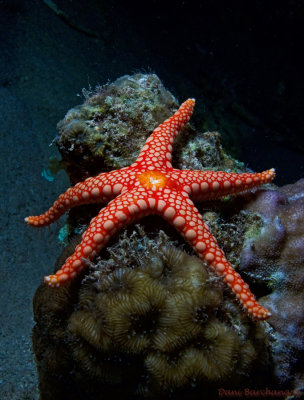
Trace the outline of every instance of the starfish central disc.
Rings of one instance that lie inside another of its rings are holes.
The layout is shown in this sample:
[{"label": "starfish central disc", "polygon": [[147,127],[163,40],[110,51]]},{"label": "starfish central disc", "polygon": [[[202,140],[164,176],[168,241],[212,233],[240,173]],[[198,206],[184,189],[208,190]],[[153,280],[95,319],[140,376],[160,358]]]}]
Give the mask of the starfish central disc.
[{"label": "starfish central disc", "polygon": [[137,178],[144,187],[148,189],[157,190],[165,187],[168,186],[168,179],[165,174],[155,170],[156,171],[146,171],[138,176]]}]

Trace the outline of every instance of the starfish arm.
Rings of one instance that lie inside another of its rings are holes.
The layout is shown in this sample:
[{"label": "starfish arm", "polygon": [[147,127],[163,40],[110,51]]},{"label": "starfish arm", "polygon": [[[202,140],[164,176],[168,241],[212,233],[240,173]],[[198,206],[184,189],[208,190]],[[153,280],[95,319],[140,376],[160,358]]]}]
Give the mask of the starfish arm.
[{"label": "starfish arm", "polygon": [[244,173],[240,174],[234,173],[229,173],[221,171],[217,172],[211,171],[181,170],[172,169],[172,170],[168,172],[168,176],[173,181],[178,182],[182,190],[186,191],[193,200],[204,200],[215,199],[226,195],[239,193],[270,182],[274,179],[276,170],[272,169],[259,173]]},{"label": "starfish arm", "polygon": [[124,184],[128,181],[127,167],[121,170],[115,170],[108,173],[103,173],[95,177],[89,178],[82,182],[77,183],[74,187],[69,188],[65,193],[61,194],[48,211],[38,216],[30,216],[25,218],[25,222],[35,227],[41,227],[49,225],[55,221],[69,209],[79,205],[94,203],[104,202],[108,201],[120,193]]},{"label": "starfish arm", "polygon": [[158,200],[158,204],[162,200],[166,205],[159,214],[171,223],[182,235],[185,239],[193,248],[200,258],[205,261],[212,270],[219,276],[223,277],[224,281],[231,289],[241,304],[252,317],[259,320],[267,319],[270,315],[269,311],[261,306],[257,301],[247,285],[233,268],[218,245],[216,240],[211,233],[192,201],[185,192],[181,193],[172,190],[171,193]]},{"label": "starfish arm", "polygon": [[157,127],[146,141],[134,165],[139,164],[149,168],[149,165],[153,165],[155,170],[164,166],[168,167],[172,167],[171,162],[172,145],[176,136],[181,128],[188,122],[193,112],[195,101],[194,99],[187,99],[180,107],[173,116],[164,121],[162,124]]},{"label": "starfish arm", "polygon": [[[93,259],[109,240],[121,227],[129,224],[151,212],[148,198],[144,192],[140,188],[124,192],[114,199],[105,207],[101,210],[97,216],[92,219],[89,226],[82,236],[82,241],[76,248],[74,253],[67,259],[61,269],[54,274],[44,278],[44,282],[50,286],[55,287],[63,285],[74,278],[78,273],[86,267],[87,261]],[[154,202],[152,206],[156,203]]]}]

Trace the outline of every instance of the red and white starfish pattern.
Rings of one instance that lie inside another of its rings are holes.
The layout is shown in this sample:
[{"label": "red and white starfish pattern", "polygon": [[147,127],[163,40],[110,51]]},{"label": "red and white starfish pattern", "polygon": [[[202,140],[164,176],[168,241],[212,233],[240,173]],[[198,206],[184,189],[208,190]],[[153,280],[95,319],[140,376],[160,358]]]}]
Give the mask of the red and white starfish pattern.
[{"label": "red and white starfish pattern", "polygon": [[175,227],[192,247],[198,255],[230,287],[241,304],[254,319],[263,320],[269,318],[270,312],[258,303],[248,286],[230,264],[203,220],[202,216],[194,205],[193,200],[204,200],[215,199],[225,195],[238,193],[271,181],[275,175],[274,169],[259,173],[235,173],[174,169],[171,163],[172,145],[178,132],[191,118],[195,102],[193,98],[184,102],[173,116],[157,127],[146,141],[136,161],[128,167],[91,177],[69,189],[58,198],[50,209],[42,215],[26,217],[25,221],[32,226],[41,227],[51,224],[70,208],[82,204],[110,201],[106,207],[102,208],[98,215],[92,219],[88,228],[83,234],[81,243],[77,246],[73,255],[68,258],[62,268],[54,274],[44,278],[45,283],[54,287],[61,286],[75,277],[87,264],[86,260],[93,259],[115,233],[121,228],[149,214],[156,214],[161,216]]}]

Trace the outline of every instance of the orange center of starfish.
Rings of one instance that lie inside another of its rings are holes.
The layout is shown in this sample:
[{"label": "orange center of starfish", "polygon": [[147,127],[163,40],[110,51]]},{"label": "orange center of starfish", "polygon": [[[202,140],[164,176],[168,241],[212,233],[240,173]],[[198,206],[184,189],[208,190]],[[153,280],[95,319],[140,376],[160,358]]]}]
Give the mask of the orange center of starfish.
[{"label": "orange center of starfish", "polygon": [[162,173],[158,171],[145,171],[145,172],[137,176],[138,179],[143,186],[148,189],[157,190],[165,187],[168,183],[168,179],[165,174]]}]

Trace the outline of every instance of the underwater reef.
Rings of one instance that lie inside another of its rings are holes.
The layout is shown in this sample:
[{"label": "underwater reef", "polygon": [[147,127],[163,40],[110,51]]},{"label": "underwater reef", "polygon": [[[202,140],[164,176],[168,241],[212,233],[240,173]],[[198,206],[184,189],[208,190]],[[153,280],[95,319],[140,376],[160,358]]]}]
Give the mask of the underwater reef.
[{"label": "underwater reef", "polygon": [[[144,218],[139,226],[131,225],[112,239],[86,271],[66,286],[58,288],[39,286],[34,299],[34,315],[33,344],[39,376],[41,400],[62,399],[106,399],[115,396],[121,399],[146,398],[188,398],[217,397],[219,388],[238,389],[251,387],[255,389],[273,388],[291,391],[304,386],[302,358],[304,337],[303,321],[304,265],[303,198],[304,180],[279,188],[272,184],[252,192],[196,205],[230,261],[252,288],[262,305],[270,309],[272,316],[267,322],[256,322],[246,316],[219,278],[213,275],[169,225],[156,216]],[[150,132],[177,108],[177,101],[155,74],[137,74],[123,77],[113,83],[84,92],[85,102],[70,110],[58,125],[58,135],[55,140],[72,184],[101,172],[123,167],[133,163]],[[199,133],[188,123],[177,138],[173,153],[173,167],[234,172],[248,172],[244,165],[226,154],[222,147],[220,134],[216,132]],[[54,268],[58,270],[80,241],[79,235],[101,206],[79,206],[69,211],[66,245]]]},{"label": "underwater reef", "polygon": [[91,266],[90,272],[81,283],[79,279],[65,287],[54,289],[44,285],[39,287],[34,298],[34,314],[36,323],[33,333],[33,343],[39,372],[41,399],[103,399],[115,395],[121,398],[177,398],[186,392],[193,398],[200,398],[202,392],[215,392],[219,384],[239,387],[253,377],[261,384],[266,384],[266,378],[269,374],[270,356],[267,336],[263,327],[244,315],[231,298],[224,294],[224,285],[205,269],[199,259],[174,246],[162,231],[151,240],[141,226],[131,234],[123,233],[115,244],[108,248],[109,256],[106,261],[100,257],[98,262]]}]

